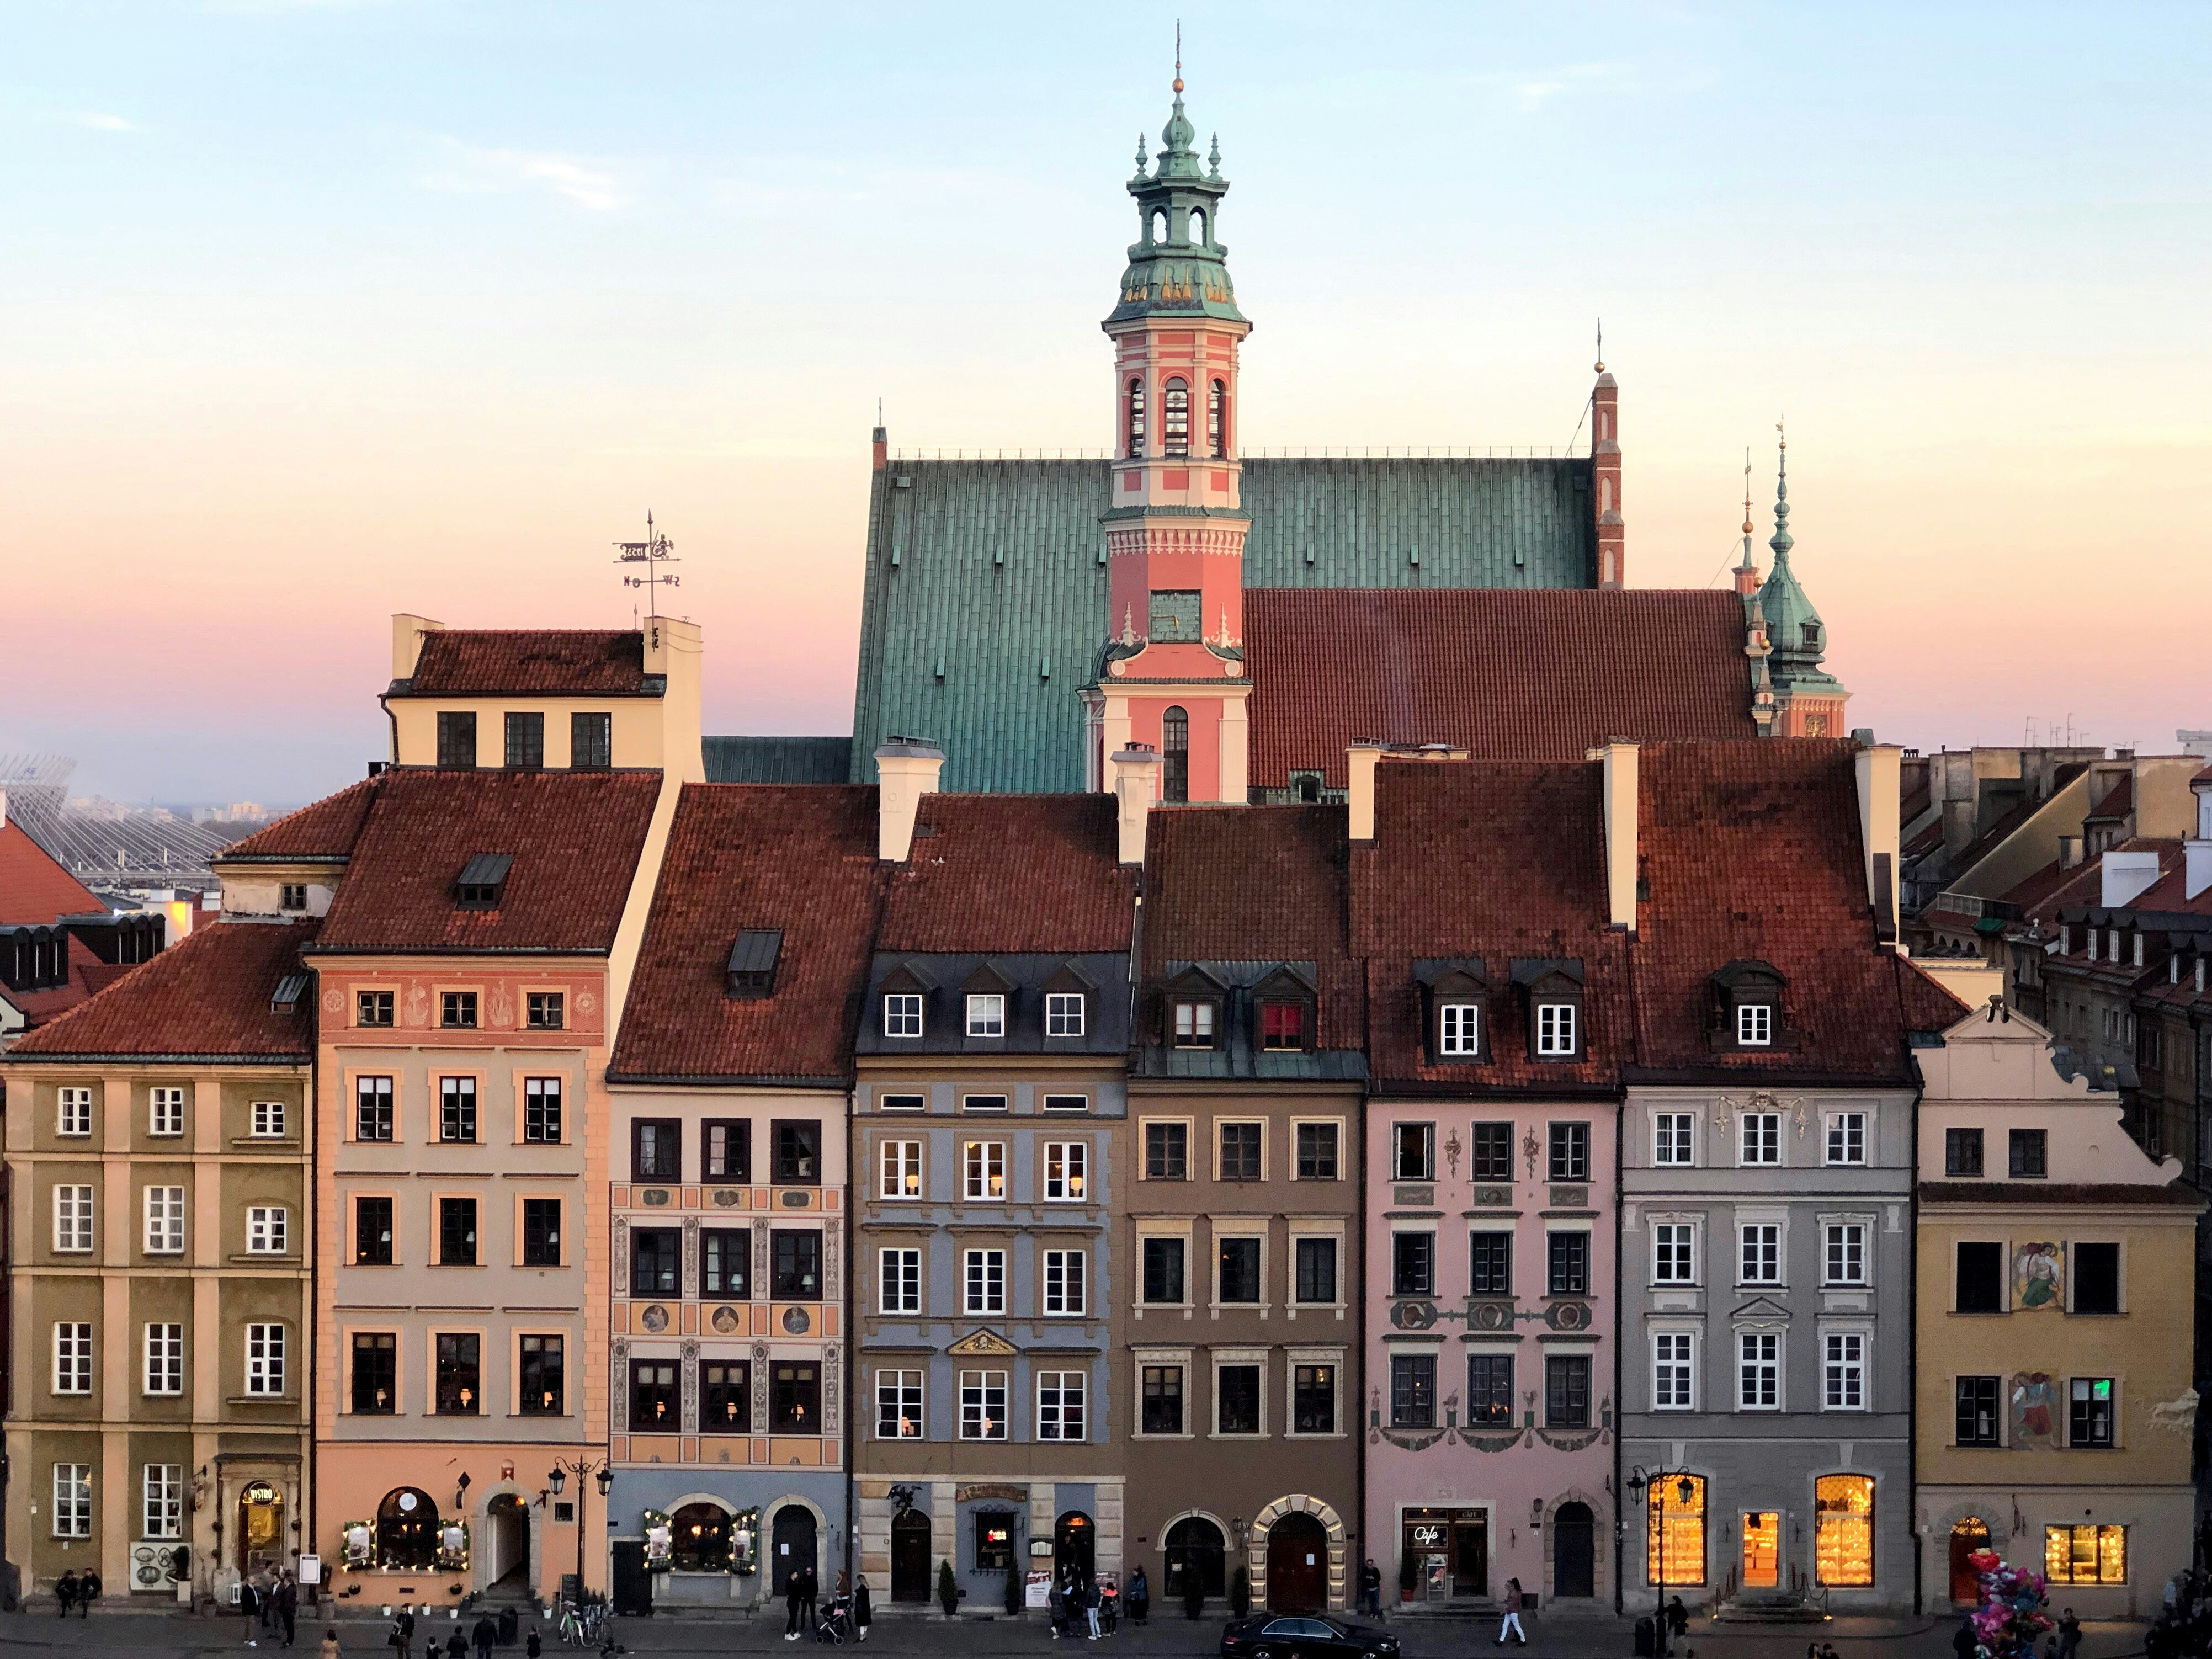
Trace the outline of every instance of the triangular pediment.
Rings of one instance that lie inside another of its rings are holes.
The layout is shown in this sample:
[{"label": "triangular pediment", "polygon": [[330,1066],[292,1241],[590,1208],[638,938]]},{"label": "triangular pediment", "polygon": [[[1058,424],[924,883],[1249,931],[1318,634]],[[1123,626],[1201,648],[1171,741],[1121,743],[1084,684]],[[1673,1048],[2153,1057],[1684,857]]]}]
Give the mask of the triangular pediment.
[{"label": "triangular pediment", "polygon": [[1787,1305],[1765,1295],[1759,1295],[1733,1310],[1730,1316],[1732,1320],[1747,1322],[1773,1321],[1787,1322],[1791,1315]]},{"label": "triangular pediment", "polygon": [[951,1346],[947,1352],[955,1358],[984,1357],[992,1358],[1012,1358],[1018,1352],[1016,1346],[994,1331],[986,1328],[978,1330]]}]

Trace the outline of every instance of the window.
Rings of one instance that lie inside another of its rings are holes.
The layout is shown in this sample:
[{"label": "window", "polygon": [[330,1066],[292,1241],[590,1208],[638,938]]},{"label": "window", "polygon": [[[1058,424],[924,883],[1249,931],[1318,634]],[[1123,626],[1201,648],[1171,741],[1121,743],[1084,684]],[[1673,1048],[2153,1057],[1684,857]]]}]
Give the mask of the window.
[{"label": "window", "polygon": [[562,1265],[561,1237],[562,1229],[562,1201],[557,1198],[525,1198],[522,1202],[522,1262],[523,1266],[553,1267]]},{"label": "window", "polygon": [[2120,1314],[2119,1246],[2113,1243],[2076,1243],[2073,1246],[2073,1312],[2083,1315],[2114,1315]]},{"label": "window", "polygon": [[967,1035],[971,1037],[1002,1037],[1005,1034],[1005,996],[1001,994],[972,994],[967,996]]},{"label": "window", "polygon": [[1748,1166],[1778,1165],[1782,1161],[1781,1114],[1767,1112],[1747,1113],[1740,1120],[1740,1163]]},{"label": "window", "polygon": [[1779,1336],[1775,1333],[1744,1332],[1738,1334],[1739,1381],[1738,1405],[1740,1409],[1774,1409],[1779,1406]]},{"label": "window", "polygon": [[1825,1229],[1824,1283],[1832,1285],[1863,1285],[1868,1282],[1866,1263],[1866,1225],[1860,1223],[1828,1224]]},{"label": "window", "polygon": [[923,1034],[923,997],[918,994],[888,994],[884,998],[884,1036],[891,1038],[920,1038]]},{"label": "window", "polygon": [[886,1248],[880,1250],[878,1279],[879,1311],[887,1314],[919,1313],[921,1301],[921,1253],[919,1248]]},{"label": "window", "polygon": [[305,884],[280,883],[280,911],[293,912],[306,910],[307,902],[307,889]]},{"label": "window", "polygon": [[1654,1410],[1693,1410],[1694,1368],[1691,1333],[1662,1333],[1653,1335],[1653,1373],[1652,1398]]},{"label": "window", "polygon": [[248,1396],[280,1397],[286,1393],[286,1328],[280,1323],[249,1323],[246,1328],[246,1392]]},{"label": "window", "polygon": [[1306,1009],[1304,1003],[1292,1001],[1267,1001],[1261,1005],[1262,1047],[1264,1050],[1284,1051],[1302,1049],[1305,1045]]},{"label": "window", "polygon": [[1001,1201],[1006,1198],[1006,1144],[999,1141],[973,1140],[965,1142],[963,1148],[963,1196],[970,1201]]},{"label": "window", "polygon": [[1549,1125],[1549,1180],[1555,1182],[1582,1182],[1589,1180],[1589,1125],[1586,1122],[1565,1122]]},{"label": "window", "polygon": [[1949,1127],[1945,1130],[1945,1172],[1948,1176],[1981,1176],[1984,1172],[1984,1131],[1978,1127]]},{"label": "window", "polygon": [[474,992],[447,992],[441,994],[441,1026],[446,1029],[476,1029],[477,1025],[477,996]]},{"label": "window", "polygon": [[1003,1314],[1006,1310],[1006,1251],[995,1249],[970,1249],[963,1253],[963,1312],[972,1315]]},{"label": "window", "polygon": [[1510,1122],[1479,1122],[1473,1125],[1473,1139],[1471,1178],[1476,1181],[1512,1181],[1513,1126]]},{"label": "window", "polygon": [[1509,1296],[1512,1295],[1512,1233],[1501,1231],[1476,1231],[1470,1235],[1470,1292],[1478,1295]]},{"label": "window", "polygon": [[1188,453],[1189,395],[1187,383],[1180,378],[1170,378],[1164,386],[1163,454],[1169,459],[1185,459]]},{"label": "window", "polygon": [[772,1160],[771,1180],[776,1185],[818,1185],[821,1180],[821,1126],[818,1121],[778,1121],[771,1124]]},{"label": "window", "polygon": [[1218,1238],[1218,1299],[1224,1304],[1256,1304],[1262,1299],[1261,1240],[1256,1237]]},{"label": "window", "polygon": [[1087,1311],[1087,1253],[1079,1249],[1048,1249],[1042,1253],[1043,1281],[1042,1310],[1047,1316],[1082,1316]]},{"label": "window", "polygon": [[1991,1376],[1958,1376],[1954,1384],[1955,1422],[1955,1444],[1966,1447],[1993,1447],[2001,1444],[1999,1408],[2000,1378]]},{"label": "window", "polygon": [[1046,1036],[1049,1038],[1080,1038],[1085,1034],[1085,999],[1082,994],[1052,993],[1046,995]]},{"label": "window", "polygon": [[[1209,453],[1215,459],[1225,458],[1228,453],[1227,395],[1224,382],[1218,378],[1209,381],[1207,414]],[[1203,216],[1194,216],[1193,224],[1200,233],[1199,240],[1203,240]]]},{"label": "window", "polygon": [[1393,1254],[1393,1294],[1398,1296],[1428,1296],[1434,1292],[1434,1235],[1433,1231],[1395,1231],[1392,1237]]},{"label": "window", "polygon": [[2116,1525],[2081,1524],[2045,1527],[2045,1576],[2050,1583],[2097,1584],[2124,1584],[2127,1575],[2125,1528]]},{"label": "window", "polygon": [[1425,1428],[1435,1425],[1435,1356],[1429,1354],[1395,1354],[1390,1357],[1390,1401],[1391,1426],[1400,1428]]},{"label": "window", "polygon": [[437,741],[438,765],[442,768],[474,768],[477,763],[477,715],[471,711],[441,711],[437,716]]},{"label": "window", "polygon": [[157,1137],[179,1137],[184,1132],[185,1091],[182,1088],[163,1086],[151,1088],[149,1092],[149,1133]]},{"label": "window", "polygon": [[53,1218],[53,1250],[58,1253],[90,1253],[94,1248],[94,1188],[89,1185],[58,1184],[52,1190]]},{"label": "window", "polygon": [[1824,1407],[1829,1410],[1856,1410],[1865,1408],[1865,1336],[1859,1333],[1828,1332],[1824,1336]]},{"label": "window", "polygon": [[1219,1125],[1219,1180],[1254,1182],[1262,1178],[1261,1147],[1262,1125],[1253,1122],[1225,1122]]},{"label": "window", "polygon": [[356,1079],[356,1139],[365,1142],[392,1142],[395,1135],[393,1079],[388,1076],[365,1076]]},{"label": "window", "polygon": [[91,1393],[93,1328],[90,1322],[59,1322],[53,1326],[52,1393],[58,1395],[88,1395]]},{"label": "window", "polygon": [[635,1431],[674,1432],[680,1423],[678,1389],[678,1365],[673,1361],[653,1359],[631,1361],[629,1427]]},{"label": "window", "polygon": [[149,1186],[144,1189],[144,1252],[149,1255],[180,1254],[185,1249],[185,1189],[179,1186]]},{"label": "window", "polygon": [[1826,1133],[1826,1162],[1831,1165],[1863,1165],[1865,1162],[1865,1113],[1853,1111],[1834,1113],[1829,1117]]},{"label": "window", "polygon": [[356,994],[356,1025],[362,1028],[389,1028],[394,1024],[394,994],[390,991],[362,991]]},{"label": "window", "polygon": [[520,1358],[518,1405],[521,1415],[557,1416],[565,1413],[565,1337],[559,1335],[525,1334],[519,1339]]},{"label": "window", "polygon": [[1008,1097],[1003,1094],[966,1094],[962,1097],[961,1104],[962,1111],[972,1113],[1003,1113],[1008,1109]]},{"label": "window", "polygon": [[880,1439],[920,1438],[923,1433],[924,1373],[921,1370],[879,1370],[876,1372],[877,1437]]},{"label": "window", "polygon": [[1217,1366],[1217,1433],[1223,1435],[1258,1435],[1261,1429],[1261,1366],[1248,1364],[1233,1364]]},{"label": "window", "polygon": [[282,1139],[286,1133],[287,1114],[285,1102],[263,1100],[251,1103],[251,1134],[257,1139]]},{"label": "window", "polygon": [[960,1437],[964,1440],[1001,1441],[1008,1437],[1007,1406],[1007,1371],[994,1370],[962,1370],[958,1375],[960,1395]]},{"label": "window", "polygon": [[1653,1283],[1657,1284],[1692,1285],[1696,1282],[1694,1251],[1695,1229],[1691,1224],[1656,1224],[1652,1229]]},{"label": "window", "polygon": [[773,1432],[812,1434],[821,1432],[820,1369],[817,1364],[778,1361],[771,1369],[770,1426]]},{"label": "window", "polygon": [[1875,1482],[1872,1478],[1856,1475],[1834,1475],[1818,1478],[1815,1487],[1815,1578],[1823,1586],[1866,1586],[1874,1583],[1873,1524]]},{"label": "window", "polygon": [[1294,1243],[1294,1301],[1302,1304],[1332,1305],[1338,1299],[1337,1240],[1332,1237],[1297,1237]]},{"label": "window", "polygon": [[2003,1281],[2002,1244],[1987,1242],[1960,1242],[1956,1247],[1954,1308],[1958,1313],[1990,1313],[2002,1311]]},{"label": "window", "polygon": [[1087,1141],[1046,1142],[1044,1148],[1044,1196],[1048,1202],[1082,1202],[1087,1196]]},{"label": "window", "polygon": [[526,1018],[527,1030],[557,1030],[564,1028],[565,994],[558,992],[532,992],[526,995]]},{"label": "window", "polygon": [[1579,1296],[1588,1294],[1590,1235],[1586,1231],[1552,1232],[1547,1235],[1548,1267],[1547,1293],[1553,1296]]},{"label": "window", "polygon": [[1174,1046],[1180,1048],[1212,1048],[1214,1038],[1216,1005],[1210,1001],[1177,1001],[1174,1006]]},{"label": "window", "polygon": [[2040,1179],[2047,1176],[2047,1131],[2038,1128],[2029,1129],[2014,1128],[2008,1132],[2008,1176],[2013,1179]]},{"label": "window", "polygon": [[1013,1561],[1012,1534],[1015,1514],[1004,1510],[981,1510],[975,1512],[975,1556],[976,1571],[1011,1571]]},{"label": "window", "polygon": [[1537,1005],[1536,1053],[1540,1058],[1571,1058],[1577,1052],[1577,1009],[1574,1004],[1547,1002]]},{"label": "window", "polygon": [[2110,1378],[2075,1377],[2069,1380],[2069,1446],[2075,1448],[2110,1449],[2115,1444],[2114,1382]]},{"label": "window", "polygon": [[1087,1095],[1068,1095],[1046,1094],[1042,1098],[1042,1109],[1047,1112],[1085,1112],[1091,1103]]},{"label": "window", "polygon": [[91,1466],[70,1463],[53,1464],[52,1533],[56,1538],[77,1539],[91,1537]]},{"label": "window", "polygon": [[1581,1428],[1589,1426],[1591,1360],[1588,1355],[1552,1355],[1545,1359],[1546,1406],[1546,1425],[1553,1428]]},{"label": "window", "polygon": [[701,1125],[701,1174],[702,1180],[742,1182],[750,1180],[750,1121],[744,1120],[707,1120]]},{"label": "window", "polygon": [[1438,1006],[1438,1052],[1443,1057],[1474,1058],[1480,1054],[1480,1005],[1471,1002],[1444,1002]]},{"label": "window", "polygon": [[1468,1357],[1468,1424],[1501,1428],[1514,1423],[1514,1359],[1510,1354],[1474,1353]]},{"label": "window", "polygon": [[143,1467],[142,1495],[142,1537],[149,1540],[173,1540],[181,1538],[184,1508],[183,1465],[149,1463]]},{"label": "window", "polygon": [[144,1326],[143,1392],[149,1395],[178,1395],[183,1392],[184,1364],[184,1328],[181,1323],[150,1322]]},{"label": "window", "polygon": [[397,1410],[397,1336],[392,1333],[353,1333],[351,1341],[350,1405],[356,1414],[395,1414]]},{"label": "window", "polygon": [[393,1240],[393,1200],[387,1196],[360,1196],[354,1199],[354,1262],[358,1265],[392,1265],[394,1260]]},{"label": "window", "polygon": [[1147,1122],[1145,1127],[1146,1152],[1146,1176],[1148,1180],[1188,1180],[1188,1126],[1181,1123]]},{"label": "window", "polygon": [[64,1087],[57,1091],[58,1109],[57,1134],[70,1138],[89,1137],[92,1133],[92,1091],[87,1087]]},{"label": "window", "polygon": [[1041,1441],[1077,1442],[1087,1438],[1085,1412],[1086,1374],[1079,1370],[1049,1370],[1037,1373],[1036,1437]]},{"label": "window", "polygon": [[248,1206],[246,1216],[246,1247],[249,1254],[281,1255],[287,1253],[289,1240],[288,1210],[282,1206]]},{"label": "window", "polygon": [[1142,1368],[1140,1432],[1148,1435],[1180,1435],[1184,1432],[1183,1395],[1184,1369],[1178,1365],[1147,1365]]},{"label": "window", "polygon": [[1129,381],[1127,390],[1127,441],[1126,454],[1130,458],[1139,458],[1144,454],[1146,438],[1145,386],[1141,380],[1133,379]]},{"label": "window", "polygon": [[1654,1164],[1660,1165],[1689,1165],[1692,1162],[1692,1142],[1694,1116],[1686,1113],[1660,1113],[1654,1116]]},{"label": "window", "polygon": [[1142,1241],[1142,1302],[1151,1304],[1179,1305],[1186,1301],[1185,1260],[1187,1242],[1181,1237],[1147,1237]]},{"label": "window", "polygon": [[544,718],[543,713],[508,712],[504,716],[505,766],[513,769],[540,769],[544,763]]},{"label": "window", "polygon": [[1334,1181],[1340,1178],[1339,1126],[1334,1123],[1300,1123],[1295,1126],[1296,1154],[1295,1179],[1302,1180]]},{"label": "window", "polygon": [[1431,1124],[1400,1122],[1394,1127],[1394,1180],[1424,1182],[1433,1179],[1434,1125]]},{"label": "window", "polygon": [[477,1080],[471,1077],[447,1077],[440,1079],[440,1140],[445,1143],[473,1144],[477,1139]]},{"label": "window", "polygon": [[776,1301],[811,1301],[821,1299],[822,1289],[823,1233],[817,1229],[772,1231],[770,1237],[771,1274],[771,1297]]},{"label": "window", "polygon": [[477,1261],[477,1202],[474,1198],[441,1198],[439,1203],[440,1265],[476,1265]]},{"label": "window", "polygon": [[1781,1283],[1779,1243],[1779,1224],[1744,1224],[1739,1228],[1740,1283],[1747,1285],[1770,1285]]},{"label": "window", "polygon": [[580,769],[605,769],[611,764],[611,713],[573,712],[570,716],[570,767]]},{"label": "window", "polygon": [[1329,1435],[1336,1433],[1336,1367],[1332,1364],[1301,1364],[1292,1366],[1291,1433],[1301,1435]]},{"label": "window", "polygon": [[879,1197],[888,1200],[920,1199],[922,1195],[921,1158],[923,1143],[918,1140],[888,1140],[880,1144],[878,1158]]},{"label": "window", "polygon": [[682,1180],[680,1125],[676,1120],[637,1120],[632,1123],[632,1180],[642,1182],[673,1182]]},{"label": "window", "polygon": [[743,1299],[749,1296],[750,1234],[744,1230],[706,1229],[702,1233],[702,1252],[701,1294],[704,1297]]}]

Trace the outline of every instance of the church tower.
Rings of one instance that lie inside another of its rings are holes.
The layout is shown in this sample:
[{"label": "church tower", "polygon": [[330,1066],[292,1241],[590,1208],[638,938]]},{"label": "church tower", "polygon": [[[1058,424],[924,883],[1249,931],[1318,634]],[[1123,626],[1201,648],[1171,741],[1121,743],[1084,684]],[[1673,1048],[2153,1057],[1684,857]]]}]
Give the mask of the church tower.
[{"label": "church tower", "polygon": [[1790,556],[1795,542],[1790,532],[1786,480],[1786,437],[1778,441],[1776,530],[1768,544],[1775,556],[1766,580],[1752,602],[1754,614],[1762,619],[1770,648],[1764,664],[1771,678],[1775,712],[1771,726],[1764,728],[1778,737],[1838,737],[1844,735],[1844,710],[1850,695],[1843,684],[1821,668],[1826,646],[1825,625],[1792,571]]},{"label": "church tower", "polygon": [[1139,137],[1136,173],[1127,184],[1140,221],[1115,306],[1102,325],[1112,345],[1114,432],[1110,505],[1100,517],[1108,547],[1109,600],[1093,684],[1085,687],[1087,777],[1091,789],[1112,789],[1108,757],[1133,744],[1157,749],[1161,800],[1243,802],[1248,799],[1243,553],[1249,520],[1241,504],[1237,387],[1240,344],[1252,326],[1237,309],[1220,239],[1219,207],[1229,185],[1221,174],[1218,138],[1202,163],[1184,109],[1178,59],[1173,106],[1152,172]]}]

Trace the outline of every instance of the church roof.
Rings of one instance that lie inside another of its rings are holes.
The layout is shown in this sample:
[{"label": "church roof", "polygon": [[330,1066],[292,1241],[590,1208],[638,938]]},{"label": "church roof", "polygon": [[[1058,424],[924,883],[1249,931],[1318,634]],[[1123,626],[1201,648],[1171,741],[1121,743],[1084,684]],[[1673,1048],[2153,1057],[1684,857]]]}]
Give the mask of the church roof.
[{"label": "church roof", "polygon": [[[1107,629],[1107,574],[1099,514],[1110,506],[1110,464],[1102,461],[895,461],[873,474],[851,781],[872,782],[871,755],[892,733],[925,737],[945,750],[945,789],[1023,793],[1080,790],[1085,785],[1079,689],[1089,680]],[[1247,588],[1583,588],[1594,586],[1595,540],[1588,459],[1247,459],[1241,496],[1251,526],[1243,558]]]}]

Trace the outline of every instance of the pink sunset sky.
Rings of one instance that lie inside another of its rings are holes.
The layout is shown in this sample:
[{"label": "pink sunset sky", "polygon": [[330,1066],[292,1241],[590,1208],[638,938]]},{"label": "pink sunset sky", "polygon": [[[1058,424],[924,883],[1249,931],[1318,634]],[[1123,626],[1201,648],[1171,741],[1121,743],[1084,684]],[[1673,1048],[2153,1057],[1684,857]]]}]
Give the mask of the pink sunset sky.
[{"label": "pink sunset sky", "polygon": [[[1006,9],[264,3],[19,16],[0,108],[0,344],[8,357],[0,749],[75,754],[79,787],[127,800],[300,802],[345,783],[383,750],[389,612],[416,610],[462,626],[605,626],[630,617],[609,549],[653,511],[684,559],[675,609],[705,627],[709,732],[849,731],[871,428],[880,396],[895,447],[1098,450],[1111,424],[1104,316],[1135,226],[1121,182],[1166,117],[1173,16]],[[2146,7],[2109,32],[2077,9],[1597,5],[1559,11],[1407,6],[1350,33],[1341,7],[1195,5],[1183,13],[1189,113],[1234,181],[1220,224],[1243,310],[1246,448],[1565,447],[1588,395],[1595,317],[1620,384],[1631,585],[1723,585],[1738,543],[1747,445],[1764,562],[1778,416],[1788,416],[1795,565],[1826,618],[1854,724],[1917,747],[2021,741],[2025,723],[2170,751],[2176,726],[2209,726],[2207,494],[2205,12]]]}]

